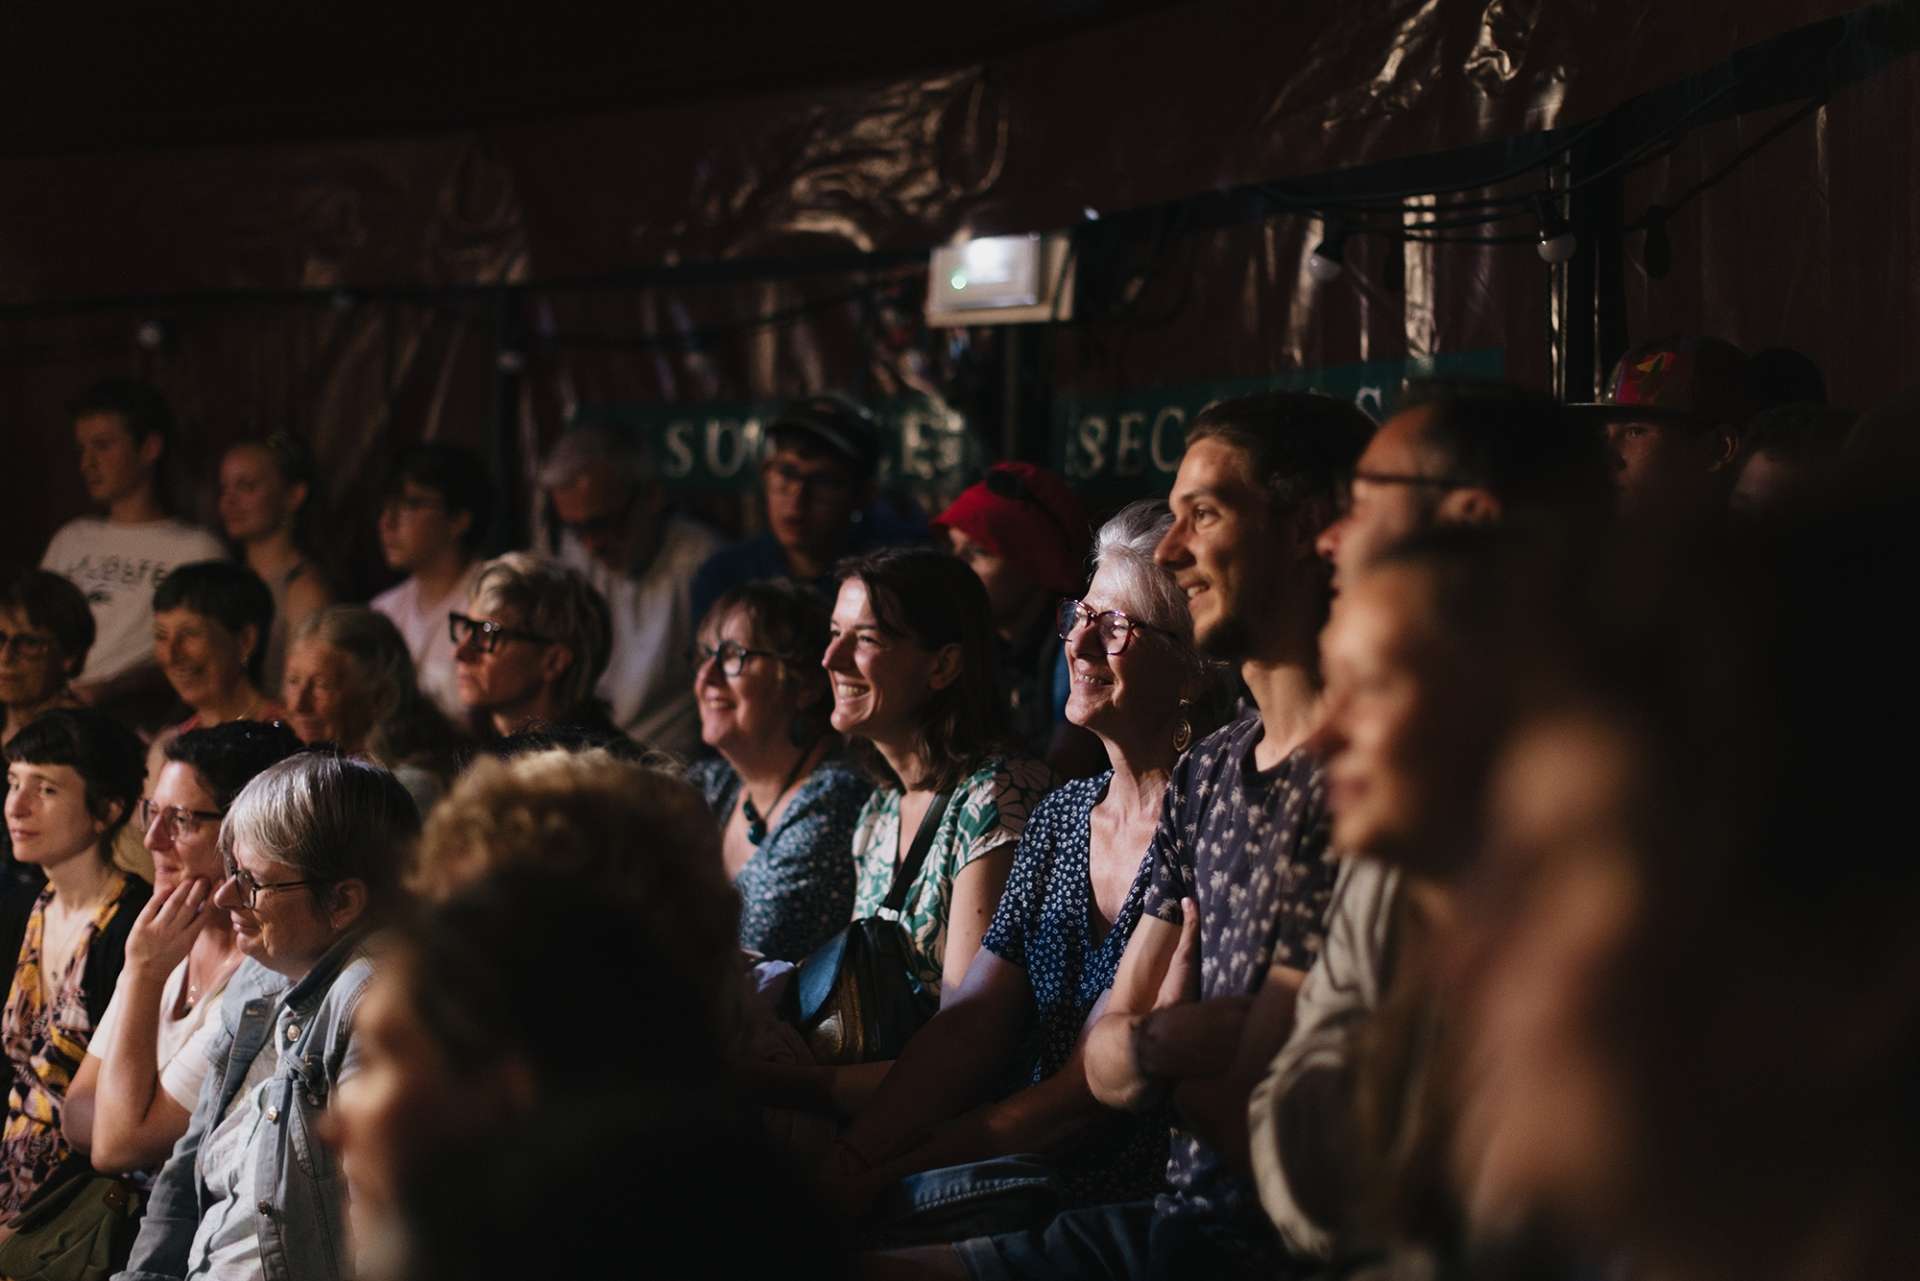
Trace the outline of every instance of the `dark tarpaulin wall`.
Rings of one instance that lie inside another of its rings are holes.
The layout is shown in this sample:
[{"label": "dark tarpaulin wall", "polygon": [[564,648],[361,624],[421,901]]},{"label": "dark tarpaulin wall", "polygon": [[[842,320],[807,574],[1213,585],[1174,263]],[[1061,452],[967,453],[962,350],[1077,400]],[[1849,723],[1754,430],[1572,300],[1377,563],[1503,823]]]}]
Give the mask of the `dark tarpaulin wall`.
[{"label": "dark tarpaulin wall", "polygon": [[[1056,387],[1071,398],[1486,351],[1513,377],[1545,384],[1557,358],[1553,276],[1527,245],[1354,241],[1345,279],[1314,289],[1299,269],[1318,231],[1301,215],[1244,225],[1170,229],[1113,311],[1044,338],[940,334],[920,329],[917,269],[897,259],[960,231],[1046,230],[1246,183],[1290,179],[1577,125],[1779,32],[1851,6],[1763,0],[1722,15],[1651,3],[1612,7],[1513,3],[1276,6],[1214,0],[1150,13],[973,66],[820,92],[690,104],[410,138],[5,158],[0,186],[0,414],[12,458],[0,480],[8,559],[34,556],[55,524],[82,507],[62,405],[88,379],[110,372],[146,372],[178,405],[206,497],[205,461],[246,431],[289,425],[311,437],[330,482],[329,546],[355,590],[372,586],[370,509],[380,461],[395,444],[427,436],[487,448],[524,489],[527,463],[575,406],[627,402],[765,401],[828,385],[875,397],[921,389],[962,410],[989,447],[1002,441],[1000,418]],[[1864,403],[1905,375],[1895,340],[1914,326],[1913,69],[1907,60],[1837,95],[1815,123],[1774,143],[1673,221],[1674,271],[1651,285],[1627,272],[1627,327],[1720,330],[1752,346],[1791,341],[1829,363],[1837,398]],[[1705,127],[1625,184],[1624,210],[1713,172],[1771,119],[1742,117]],[[1015,443],[1035,454],[1048,433],[1027,421]],[[157,350],[133,342],[146,320],[166,327]],[[503,393],[497,352],[525,353]]]}]

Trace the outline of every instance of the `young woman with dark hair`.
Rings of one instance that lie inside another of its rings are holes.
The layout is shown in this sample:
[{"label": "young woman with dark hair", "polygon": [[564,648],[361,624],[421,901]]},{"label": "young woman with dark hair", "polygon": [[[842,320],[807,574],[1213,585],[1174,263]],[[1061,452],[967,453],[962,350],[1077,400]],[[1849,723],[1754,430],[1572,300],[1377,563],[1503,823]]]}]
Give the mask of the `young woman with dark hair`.
[{"label": "young woman with dark hair", "polygon": [[0,1150],[0,1227],[12,1221],[29,1198],[74,1156],[61,1128],[67,1091],[120,976],[127,933],[151,893],[148,884],[111,864],[112,841],[136,808],[143,773],[141,744],[130,730],[90,708],[50,711],[14,736],[8,745],[5,820],[16,858],[39,867],[48,878],[27,922],[0,1028],[12,1082]]},{"label": "young woman with dark hair", "polygon": [[286,726],[233,722],[181,735],[165,748],[165,761],[152,793],[141,801],[138,820],[155,870],[153,897],[132,924],[121,980],[70,1088],[62,1123],[67,1139],[103,1173],[122,1173],[158,1167],[184,1131],[210,1066],[202,1055],[185,1052],[193,1035],[206,1022],[242,959],[227,914],[207,909],[213,893],[226,875],[217,846],[221,821],[243,786],[261,771],[301,749],[300,741]]},{"label": "young woman with dark hair", "polygon": [[929,851],[900,911],[921,980],[936,992],[965,976],[1000,899],[1027,816],[1051,785],[1044,765],[1006,750],[1008,703],[998,673],[985,589],[963,561],[925,549],[890,549],[844,563],[824,663],[833,683],[832,727],[858,742],[879,785],[860,815],[851,847],[856,873],[854,920],[878,911],[922,821],[942,802]]}]

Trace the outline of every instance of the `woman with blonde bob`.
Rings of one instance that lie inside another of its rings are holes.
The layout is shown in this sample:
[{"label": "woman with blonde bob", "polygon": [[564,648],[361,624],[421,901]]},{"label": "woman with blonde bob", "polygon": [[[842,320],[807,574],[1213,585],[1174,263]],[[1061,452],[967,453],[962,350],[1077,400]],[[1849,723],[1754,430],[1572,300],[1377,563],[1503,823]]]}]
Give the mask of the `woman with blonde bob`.
[{"label": "woman with blonde bob", "polygon": [[477,575],[465,611],[448,614],[449,635],[454,645],[458,693],[478,726],[502,737],[539,724],[564,724],[613,729],[605,702],[594,692],[609,663],[612,646],[612,619],[604,598],[578,570],[532,553],[514,552],[484,564]]}]

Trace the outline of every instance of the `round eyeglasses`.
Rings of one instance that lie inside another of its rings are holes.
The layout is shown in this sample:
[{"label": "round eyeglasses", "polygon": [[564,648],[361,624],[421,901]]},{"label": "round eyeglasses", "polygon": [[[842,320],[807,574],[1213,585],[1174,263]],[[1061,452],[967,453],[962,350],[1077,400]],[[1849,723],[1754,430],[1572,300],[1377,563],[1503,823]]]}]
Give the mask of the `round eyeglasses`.
[{"label": "round eyeglasses", "polygon": [[1105,653],[1110,656],[1119,655],[1127,649],[1135,632],[1157,632],[1168,634],[1165,629],[1133,619],[1121,611],[1114,610],[1096,611],[1078,599],[1067,599],[1060,602],[1056,617],[1056,632],[1062,640],[1071,640],[1081,625],[1093,627]]}]

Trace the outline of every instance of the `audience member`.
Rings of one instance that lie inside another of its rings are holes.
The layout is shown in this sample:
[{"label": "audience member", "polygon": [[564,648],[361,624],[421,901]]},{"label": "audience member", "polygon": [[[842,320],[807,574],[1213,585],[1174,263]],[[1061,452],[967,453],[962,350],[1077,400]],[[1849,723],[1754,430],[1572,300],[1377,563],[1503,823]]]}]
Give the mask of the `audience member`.
[{"label": "audience member", "polygon": [[1502,384],[1426,382],[1411,383],[1399,409],[1378,428],[1353,469],[1342,514],[1319,537],[1317,548],[1333,567],[1335,591],[1397,541],[1438,525],[1517,522],[1529,525],[1597,524],[1605,509],[1608,469],[1601,436],[1589,421],[1567,414],[1549,396]]},{"label": "audience member", "polygon": [[0,725],[0,745],[46,710],[80,705],[71,685],[84,666],[96,628],[86,599],[68,579],[45,570],[25,569],[0,577],[0,707],[4,707],[4,723]]},{"label": "audience member", "polygon": [[1763,411],[1752,419],[1744,433],[1729,502],[1730,513],[1743,518],[1767,520],[1796,516],[1823,504],[1840,473],[1847,441],[1857,416],[1850,411],[1800,402]]},{"label": "audience member", "polygon": [[223,998],[221,1020],[206,1020],[182,1054],[202,1054],[210,1067],[185,1133],[156,1180],[125,1277],[144,1279],[276,1275],[292,1281],[335,1281],[350,1274],[340,1178],[315,1134],[319,1116],[360,1064],[353,1014],[374,972],[364,946],[368,932],[396,908],[401,855],[420,829],[415,804],[390,773],[372,764],[324,752],[301,752],[265,769],[242,789],[222,826],[218,843],[227,872],[212,901],[228,914],[243,961]]},{"label": "audience member", "polygon": [[1478,817],[1509,660],[1500,642],[1532,599],[1519,545],[1489,528],[1456,525],[1428,531],[1390,548],[1348,582],[1321,637],[1325,689],[1321,719],[1310,744],[1325,761],[1335,844],[1344,859],[1324,947],[1300,989],[1292,1033],[1250,1101],[1251,1157],[1264,1204],[1289,1251],[1302,1258],[1354,1257],[1387,1246],[1451,1253],[1456,1216],[1431,1211],[1444,1197],[1444,1154],[1428,1104],[1438,1066],[1433,1002],[1428,986],[1465,877],[1478,853]]},{"label": "audience member", "polygon": [[741,900],[740,945],[770,958],[798,962],[848,924],[854,900],[853,832],[874,784],[845,760],[830,722],[831,686],[819,662],[828,640],[829,608],[815,593],[794,583],[773,580],[733,588],[717,600],[700,627],[695,683],[703,740],[718,756],[692,765],[688,779],[701,789],[721,826],[721,856]]},{"label": "audience member", "polygon": [[[875,1096],[841,1140],[838,1163],[858,1202],[902,1174],[1017,1153],[1036,1153],[1058,1165],[1069,1205],[1080,1206],[1148,1198],[1160,1185],[1167,1161],[1167,1116],[1121,1117],[1097,1104],[1088,1090],[1078,1050],[1086,1018],[1107,989],[1140,916],[1153,865],[1143,855],[1153,835],[1170,771],[1209,704],[1210,666],[1195,650],[1185,597],[1171,574],[1152,559],[1173,520],[1165,502],[1133,503],[1102,527],[1094,541],[1094,574],[1081,599],[1060,603],[1053,628],[1073,658],[1068,719],[1100,737],[1112,768],[1096,777],[1069,782],[1040,802],[1025,827],[1010,879],[980,950],[939,1013],[910,1043]],[[995,1098],[1009,1077],[1023,1086],[1004,1099]]]},{"label": "audience member", "polygon": [[314,461],[307,445],[288,433],[278,432],[259,440],[240,443],[227,450],[219,470],[219,515],[227,537],[238,547],[243,561],[268,587],[274,603],[273,623],[266,639],[260,678],[263,689],[279,689],[289,636],[307,618],[333,601],[323,571],[310,554],[307,539],[312,510],[317,504]]},{"label": "audience member", "polygon": [[1811,357],[1793,348],[1777,347],[1753,353],[1748,363],[1748,382],[1752,394],[1761,406],[1772,407],[1793,404],[1828,404],[1828,391],[1824,373]]},{"label": "audience member", "polygon": [[1104,1271],[1123,1276],[1270,1275],[1278,1249],[1246,1172],[1247,1096],[1290,1029],[1293,993],[1322,940],[1334,878],[1323,772],[1304,742],[1317,714],[1315,638],[1326,611],[1327,581],[1313,544],[1333,513],[1337,490],[1371,433],[1371,423],[1346,403],[1306,393],[1277,393],[1215,403],[1194,418],[1172,494],[1174,523],[1155,554],[1185,593],[1201,652],[1237,665],[1254,704],[1176,763],[1147,856],[1153,865],[1140,919],[1082,1049],[1091,1092],[1109,1107],[1141,1112],[1171,1095],[1180,1115],[1166,1174],[1172,1192],[1144,1202],[1066,1213],[1043,1231],[969,1240],[957,1246],[966,1275],[1055,1278]]},{"label": "audience member", "polygon": [[269,722],[284,718],[284,710],[262,691],[263,644],[272,624],[273,602],[268,588],[251,570],[228,561],[204,561],[176,568],[153,594],[153,646],[156,660],[181,702],[192,714],[155,737],[149,752],[149,781],[157,779],[167,744],[181,733],[233,721]]},{"label": "audience member", "polygon": [[227,914],[211,909],[210,900],[226,874],[217,848],[220,823],[240,790],[257,774],[300,749],[300,741],[284,726],[242,720],[184,734],[171,742],[153,793],[140,801],[139,816],[155,871],[152,897],[131,925],[121,978],[69,1090],[62,1125],[69,1142],[105,1174],[157,1169],[184,1132],[210,1066],[203,1056],[183,1052],[195,1032],[209,1020],[242,957]]},{"label": "audience member", "polygon": [[936,824],[924,863],[906,894],[899,918],[910,936],[915,967],[927,989],[938,994],[958,984],[971,963],[996,907],[1028,815],[1050,786],[1044,765],[1005,750],[1007,706],[994,662],[984,589],[963,564],[940,552],[908,548],[876,552],[845,563],[823,663],[833,684],[832,726],[868,746],[863,755],[879,786],[861,811],[851,848],[857,876],[853,918],[872,916],[886,899],[896,870],[929,815]]},{"label": "audience member", "polygon": [[1069,684],[1068,665],[1053,625],[1059,601],[1079,591],[1085,576],[1088,521],[1078,499],[1059,475],[1029,463],[995,464],[983,480],[967,488],[932,524],[986,587],[1004,675],[1009,689],[1015,738],[1031,756],[1047,761],[1058,777],[1083,777],[1099,772],[1106,763],[1097,739],[1065,720]]},{"label": "audience member", "polygon": [[694,616],[703,618],[723,593],[749,582],[780,578],[794,580],[831,601],[839,583],[834,569],[842,559],[872,551],[888,541],[868,511],[881,454],[883,429],[865,409],[838,395],[821,395],[789,403],[766,425],[760,472],[766,524],[765,532],[721,549],[699,568],[692,586]]},{"label": "audience member", "polygon": [[458,694],[477,730],[505,736],[538,724],[567,723],[613,731],[606,705],[593,692],[607,666],[614,632],[606,601],[578,569],[528,553],[510,553],[484,564],[475,576],[466,613],[450,613],[447,628],[454,644]]},{"label": "audience member", "polygon": [[94,615],[97,638],[79,678],[78,691],[89,703],[120,710],[145,724],[157,722],[166,692],[151,647],[154,592],[174,566],[225,557],[225,549],[211,533],[167,516],[157,478],[173,427],[172,412],[158,390],[136,380],[115,377],[91,386],[72,407],[73,430],[80,451],[80,470],[90,500],[106,514],[73,519],[53,535],[41,565],[69,579],[86,595]]},{"label": "audience member", "polygon": [[148,884],[111,864],[112,841],[131,816],[141,793],[142,750],[132,731],[93,709],[55,709],[18,732],[7,744],[8,775],[5,819],[15,859],[38,867],[48,880],[28,918],[0,1025],[11,1079],[4,1130],[0,1138],[0,1228],[12,1222],[39,1187],[61,1175],[75,1156],[61,1129],[67,1092],[119,981],[128,933],[151,892]]},{"label": "audience member", "polygon": [[313,614],[294,630],[282,693],[293,730],[305,743],[331,743],[344,752],[363,755],[393,772],[425,814],[444,792],[457,764],[460,743],[454,730],[415,683],[415,673],[403,638],[387,616],[363,606],[341,604]]},{"label": "audience member", "polygon": [[[0,753],[8,739],[47,710],[81,706],[70,685],[82,668],[94,635],[94,621],[85,597],[65,578],[45,570],[19,570],[0,579],[0,704],[5,710],[4,724],[0,724]],[[17,955],[28,917],[46,879],[36,866],[13,859],[10,841],[0,826],[0,958]]]},{"label": "audience member", "polygon": [[371,606],[391,619],[405,639],[420,687],[450,719],[463,722],[467,713],[458,693],[454,646],[449,634],[448,615],[465,607],[481,562],[479,556],[490,529],[495,501],[494,485],[481,458],[469,448],[442,442],[426,442],[403,449],[395,460],[379,515],[379,535],[386,566],[407,576],[401,583],[373,598]]},{"label": "audience member", "polygon": [[1745,355],[1733,344],[1713,338],[1658,340],[1644,343],[1623,355],[1613,369],[1601,404],[1570,407],[1587,418],[1601,420],[1613,462],[1618,509],[1631,522],[1685,527],[1715,524],[1724,513],[1743,426],[1763,406],[1754,396]]},{"label": "audience member", "polygon": [[687,658],[697,619],[691,601],[691,581],[698,567],[714,552],[718,541],[704,526],[668,510],[651,454],[640,439],[605,424],[573,426],[560,437],[539,472],[552,517],[552,552],[582,573],[604,599],[612,621],[612,649],[599,689],[610,706],[613,723],[636,741],[686,757],[698,749],[698,725]]},{"label": "audience member", "polygon": [[[617,1114],[635,1097],[654,1097],[713,1127],[715,1137],[742,1129],[744,1107],[728,1084],[729,1045],[719,1040],[701,996],[731,976],[732,960],[673,914],[637,911],[631,896],[583,894],[581,885],[531,862],[499,868],[425,908],[405,926],[356,1016],[362,1068],[340,1093],[327,1125],[346,1172],[360,1273],[410,1279],[419,1265],[406,1251],[447,1249],[438,1237],[418,1242],[395,1221],[429,1170],[465,1186],[474,1173],[437,1167],[435,1153],[520,1131],[523,1125],[589,1108]],[[600,1028],[605,1041],[588,1055],[554,1028]],[[715,968],[702,983],[687,971],[700,961]],[[643,1011],[644,1021],[608,1017],[618,1011]]]}]

